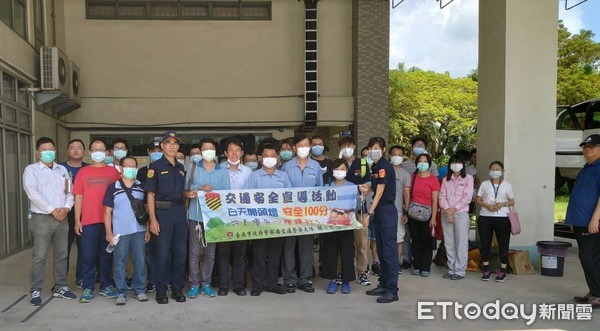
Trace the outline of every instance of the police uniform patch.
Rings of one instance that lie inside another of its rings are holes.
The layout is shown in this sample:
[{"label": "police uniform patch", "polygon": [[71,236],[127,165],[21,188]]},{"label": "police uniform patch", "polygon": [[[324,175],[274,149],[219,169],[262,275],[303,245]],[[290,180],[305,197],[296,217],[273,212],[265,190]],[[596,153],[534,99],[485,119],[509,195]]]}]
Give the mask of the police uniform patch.
[{"label": "police uniform patch", "polygon": [[154,174],[154,169],[149,169],[147,173],[147,178],[153,178]]},{"label": "police uniform patch", "polygon": [[159,174],[168,174],[169,171],[163,171]]},{"label": "police uniform patch", "polygon": [[381,178],[385,178],[386,174],[386,173],[385,169],[380,169],[378,172],[378,177]]}]

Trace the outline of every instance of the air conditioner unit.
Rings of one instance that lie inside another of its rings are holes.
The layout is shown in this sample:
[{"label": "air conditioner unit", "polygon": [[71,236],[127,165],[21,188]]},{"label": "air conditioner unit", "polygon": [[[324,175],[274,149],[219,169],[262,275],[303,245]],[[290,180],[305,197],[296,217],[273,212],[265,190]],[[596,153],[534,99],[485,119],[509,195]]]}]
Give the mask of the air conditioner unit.
[{"label": "air conditioner unit", "polygon": [[68,75],[69,99],[72,100],[78,104],[80,104],[79,89],[80,85],[79,80],[79,76],[80,72],[79,67],[72,61],[68,61]]},{"label": "air conditioner unit", "polygon": [[68,74],[68,59],[66,55],[56,47],[53,47],[42,47],[40,53],[41,77],[41,89],[44,91],[52,91],[61,92],[66,95],[70,94],[68,85],[69,81]]}]

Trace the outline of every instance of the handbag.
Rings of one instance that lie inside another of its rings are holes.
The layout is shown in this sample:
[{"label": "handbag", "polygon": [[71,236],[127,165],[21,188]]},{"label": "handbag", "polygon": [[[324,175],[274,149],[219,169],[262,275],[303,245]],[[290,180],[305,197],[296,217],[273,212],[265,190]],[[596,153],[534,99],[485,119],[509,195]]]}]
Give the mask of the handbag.
[{"label": "handbag", "polygon": [[511,228],[511,232],[513,235],[517,235],[521,232],[521,228],[519,216],[515,209],[514,210],[514,206],[511,206],[508,213],[508,217],[510,222]]},{"label": "handbag", "polygon": [[[408,210],[407,212],[409,217],[416,220],[425,222],[431,219],[432,211],[431,206],[426,205],[411,201],[409,204]],[[413,175],[412,183],[410,191],[410,195],[412,199],[413,193],[413,189],[417,175]]]},{"label": "handbag", "polygon": [[127,195],[130,201],[130,204],[133,211],[136,219],[139,225],[145,226],[149,218],[149,214],[147,213],[142,200],[139,200],[134,197],[133,196],[130,189],[126,185],[121,178],[119,181],[124,191]]}]

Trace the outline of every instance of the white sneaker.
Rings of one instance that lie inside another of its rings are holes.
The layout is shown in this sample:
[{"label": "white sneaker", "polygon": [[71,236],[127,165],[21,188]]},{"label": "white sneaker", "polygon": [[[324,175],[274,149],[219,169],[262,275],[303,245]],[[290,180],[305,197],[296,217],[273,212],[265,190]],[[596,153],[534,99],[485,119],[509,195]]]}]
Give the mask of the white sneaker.
[{"label": "white sneaker", "polygon": [[149,300],[148,296],[144,293],[139,293],[141,294],[135,294],[134,297],[140,302],[145,302],[149,301]]}]

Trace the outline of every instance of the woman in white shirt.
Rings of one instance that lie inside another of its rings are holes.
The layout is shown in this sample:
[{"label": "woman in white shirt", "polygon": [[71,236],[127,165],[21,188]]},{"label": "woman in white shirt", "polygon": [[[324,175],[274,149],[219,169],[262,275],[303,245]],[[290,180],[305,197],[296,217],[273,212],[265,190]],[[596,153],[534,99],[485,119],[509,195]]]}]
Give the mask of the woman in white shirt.
[{"label": "woman in white shirt", "polygon": [[489,167],[489,174],[492,179],[482,182],[477,193],[476,204],[481,206],[480,213],[478,220],[478,229],[480,237],[480,249],[482,261],[482,281],[490,281],[491,271],[489,267],[491,244],[494,232],[498,241],[501,267],[496,276],[495,282],[503,282],[507,275],[506,271],[508,260],[508,254],[511,231],[510,222],[508,218],[509,206],[514,206],[514,197],[512,186],[507,182],[503,180],[504,167],[502,162],[498,161],[493,161]]}]

